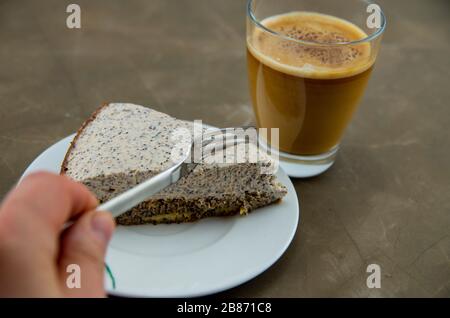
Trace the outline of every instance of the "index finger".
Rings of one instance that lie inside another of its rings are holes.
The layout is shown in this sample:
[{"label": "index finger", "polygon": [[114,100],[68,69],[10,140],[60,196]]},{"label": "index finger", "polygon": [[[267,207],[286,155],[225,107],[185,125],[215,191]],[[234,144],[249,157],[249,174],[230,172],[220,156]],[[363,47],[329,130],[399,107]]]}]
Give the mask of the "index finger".
[{"label": "index finger", "polygon": [[5,200],[0,210],[0,220],[8,224],[35,222],[44,223],[57,233],[59,233],[66,222],[78,216],[84,212],[95,209],[98,204],[96,197],[83,185],[73,181],[67,177],[44,172],[41,172],[32,174],[27,177],[13,190],[9,194]]}]

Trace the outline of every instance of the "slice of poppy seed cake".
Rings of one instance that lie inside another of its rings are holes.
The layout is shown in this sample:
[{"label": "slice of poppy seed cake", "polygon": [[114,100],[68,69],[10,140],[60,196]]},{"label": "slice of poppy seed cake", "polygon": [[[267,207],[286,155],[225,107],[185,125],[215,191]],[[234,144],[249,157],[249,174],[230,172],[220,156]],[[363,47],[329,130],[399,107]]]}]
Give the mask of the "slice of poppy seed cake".
[{"label": "slice of poppy seed cake", "polygon": [[[193,129],[193,123],[179,120],[146,107],[131,104],[115,103],[102,106],[87,120],[79,130],[71,145],[62,164],[61,173],[84,184],[96,195],[100,202],[104,202],[142,182],[152,176],[173,165],[171,159],[171,153],[175,144],[172,134],[178,128]],[[274,165],[273,159],[268,159],[254,163],[225,164],[205,163],[198,165],[191,174],[117,218],[117,223],[125,225],[191,222],[208,216],[228,216],[238,214],[245,214],[257,208],[279,201],[287,192],[286,188],[278,182],[275,175],[261,173],[261,167]]]}]

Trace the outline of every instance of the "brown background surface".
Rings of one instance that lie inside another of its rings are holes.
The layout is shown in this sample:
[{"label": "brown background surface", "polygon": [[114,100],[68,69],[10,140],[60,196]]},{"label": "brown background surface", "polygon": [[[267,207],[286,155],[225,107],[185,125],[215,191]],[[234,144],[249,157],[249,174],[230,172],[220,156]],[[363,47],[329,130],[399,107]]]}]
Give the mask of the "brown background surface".
[{"label": "brown background surface", "polygon": [[[323,176],[308,180],[293,180],[301,202],[302,218],[295,240],[285,255],[267,272],[248,283],[225,293],[229,296],[362,296],[426,296],[450,296],[450,110],[449,106],[450,90],[450,2],[445,0],[379,1],[387,14],[389,23],[379,61],[365,99],[343,142],[343,147],[335,166]],[[0,150],[0,196],[4,195],[34,158],[51,144],[74,132],[86,117],[103,101],[124,101],[147,105],[183,119],[202,119],[207,123],[221,127],[249,124],[253,120],[247,88],[245,50],[245,2],[236,0],[60,1],[0,0]],[[73,1],[82,6],[82,30],[67,30],[65,7]],[[372,262],[382,266],[382,289],[370,291],[366,286],[366,266]]]}]

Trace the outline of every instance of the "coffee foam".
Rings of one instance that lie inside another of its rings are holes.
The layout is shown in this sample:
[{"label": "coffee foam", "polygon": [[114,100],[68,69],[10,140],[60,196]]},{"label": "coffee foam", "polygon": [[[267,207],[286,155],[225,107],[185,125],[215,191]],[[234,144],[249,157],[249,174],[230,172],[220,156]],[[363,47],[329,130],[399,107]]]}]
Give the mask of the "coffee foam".
[{"label": "coffee foam", "polygon": [[[366,38],[367,34],[357,26],[347,21],[331,16],[317,13],[305,12],[292,12],[267,18],[261,22],[265,27],[293,40],[273,35],[261,29],[256,28],[253,35],[249,35],[248,44],[250,52],[259,60],[270,67],[291,75],[310,78],[327,79],[347,77],[361,73],[370,68],[374,64],[374,59],[371,55],[370,43],[366,43],[351,45],[331,45],[336,43],[351,42]],[[309,43],[301,43],[292,40],[304,41]]]}]

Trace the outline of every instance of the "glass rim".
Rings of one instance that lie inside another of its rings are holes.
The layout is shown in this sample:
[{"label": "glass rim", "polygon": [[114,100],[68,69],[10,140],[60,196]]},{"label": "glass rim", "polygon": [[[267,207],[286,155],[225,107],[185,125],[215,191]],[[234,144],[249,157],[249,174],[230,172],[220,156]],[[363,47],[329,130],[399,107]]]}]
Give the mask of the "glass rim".
[{"label": "glass rim", "polygon": [[[273,35],[284,39],[288,41],[294,42],[305,45],[314,46],[344,46],[355,45],[370,42],[376,39],[383,34],[386,28],[387,21],[383,10],[380,11],[382,19],[382,25],[377,31],[366,37],[362,39],[354,41],[343,42],[327,43],[321,43],[301,40],[290,37],[279,33],[263,25],[256,17],[253,11],[252,6],[255,0],[247,0],[247,15],[256,26],[264,31],[269,33]],[[369,0],[359,0],[368,4],[375,4],[373,1]]]}]

